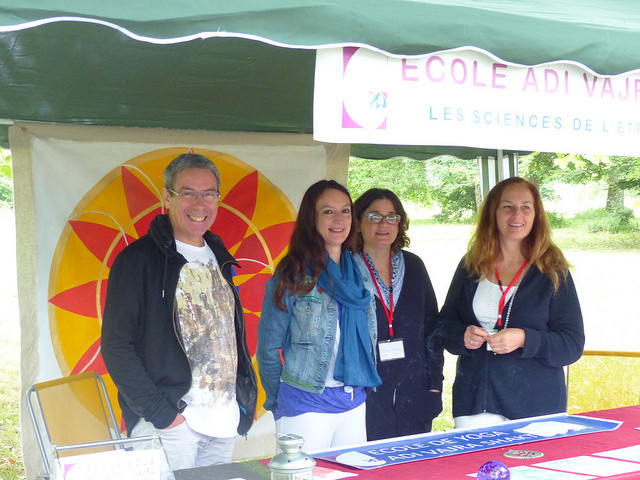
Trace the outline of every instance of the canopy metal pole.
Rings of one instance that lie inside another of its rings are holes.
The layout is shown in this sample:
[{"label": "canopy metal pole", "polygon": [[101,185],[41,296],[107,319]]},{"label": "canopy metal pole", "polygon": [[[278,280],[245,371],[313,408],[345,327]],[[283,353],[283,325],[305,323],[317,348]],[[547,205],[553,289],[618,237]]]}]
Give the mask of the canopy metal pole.
[{"label": "canopy metal pole", "polygon": [[478,165],[480,178],[480,186],[483,200],[494,185],[507,178],[518,176],[519,172],[518,165],[519,160],[517,153],[504,155],[503,149],[497,149],[497,158],[492,156],[483,157],[481,156],[476,157]]}]

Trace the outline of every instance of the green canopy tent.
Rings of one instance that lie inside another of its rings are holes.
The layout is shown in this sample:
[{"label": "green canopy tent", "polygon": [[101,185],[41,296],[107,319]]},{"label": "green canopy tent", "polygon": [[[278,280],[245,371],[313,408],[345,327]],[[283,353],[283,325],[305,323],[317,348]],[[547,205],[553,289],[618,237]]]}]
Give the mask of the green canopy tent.
[{"label": "green canopy tent", "polygon": [[[599,74],[616,74],[640,67],[637,54],[640,43],[640,11],[632,1],[612,0],[605,4],[591,0],[517,2],[510,0],[259,0],[212,1],[208,0],[113,2],[83,0],[0,0],[0,145],[8,146],[8,126],[19,121],[67,124],[136,127],[161,127],[190,130],[309,133],[313,130],[314,69],[317,49],[348,45],[366,45],[391,54],[416,55],[467,46],[479,47],[509,62],[529,65],[558,60],[581,62]],[[352,145],[351,155],[367,158],[386,158],[403,155],[422,159],[445,152],[465,159],[488,154],[487,150],[454,146]]]},{"label": "green canopy tent", "polygon": [[[471,45],[488,51],[507,61],[526,65],[558,60],[576,60],[600,74],[616,74],[640,67],[637,54],[640,43],[640,10],[632,0],[581,0],[518,2],[507,0],[297,0],[213,2],[202,0],[183,2],[97,2],[74,0],[16,2],[0,0],[0,120],[0,144],[8,146],[7,125],[19,120],[58,123],[237,131],[310,133],[312,129],[313,86],[316,49],[339,45],[366,45],[393,54],[414,55]],[[486,152],[471,148],[422,146],[352,145],[352,155],[369,158],[385,158],[400,155],[423,158],[445,152],[469,159]]]}]

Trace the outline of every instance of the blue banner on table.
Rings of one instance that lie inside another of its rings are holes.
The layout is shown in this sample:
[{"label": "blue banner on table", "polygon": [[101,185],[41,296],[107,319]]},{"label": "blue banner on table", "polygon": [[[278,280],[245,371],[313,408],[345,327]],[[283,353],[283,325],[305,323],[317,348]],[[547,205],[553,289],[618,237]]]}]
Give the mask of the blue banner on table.
[{"label": "blue banner on table", "polygon": [[363,469],[370,469],[384,466],[455,455],[468,452],[485,450],[498,447],[505,447],[532,442],[615,430],[620,426],[621,422],[574,415],[558,414],[512,421],[488,427],[456,430],[382,440],[347,449],[336,449],[312,454],[316,458]]}]

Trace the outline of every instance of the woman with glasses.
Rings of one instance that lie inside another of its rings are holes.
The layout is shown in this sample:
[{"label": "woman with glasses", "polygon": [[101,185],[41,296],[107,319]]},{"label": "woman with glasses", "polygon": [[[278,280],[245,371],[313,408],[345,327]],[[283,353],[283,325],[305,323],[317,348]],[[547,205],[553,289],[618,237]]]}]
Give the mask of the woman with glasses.
[{"label": "woman with glasses", "polygon": [[360,273],[347,246],[352,235],[353,211],[351,198],[343,186],[332,180],[322,180],[309,187],[303,197],[287,253],[279,263],[273,277],[267,282],[258,329],[257,359],[260,377],[266,394],[264,408],[274,413],[277,434],[296,434],[304,437],[304,451],[312,452],[340,446],[366,442],[365,411],[366,388],[381,384],[375,365],[376,326],[369,293],[364,287]]},{"label": "woman with glasses", "polygon": [[563,367],[580,359],[585,340],[581,310],[567,260],[551,239],[551,230],[537,187],[522,178],[514,177],[499,182],[489,193],[478,214],[477,225],[467,250],[455,273],[440,315],[438,334],[447,350],[458,357],[456,375],[453,387],[453,415],[456,428],[478,427],[521,418],[565,412],[567,405],[567,394]]},{"label": "woman with glasses", "polygon": [[358,227],[354,243],[354,256],[364,279],[364,283],[374,299],[377,319],[378,339],[378,371],[383,385],[369,391],[367,399],[367,438],[372,440],[427,432],[431,430],[432,421],[442,411],[443,349],[430,335],[434,329],[438,310],[436,297],[426,268],[420,257],[402,249],[410,244],[407,232],[409,221],[398,197],[390,190],[374,188],[367,191],[353,203]]}]

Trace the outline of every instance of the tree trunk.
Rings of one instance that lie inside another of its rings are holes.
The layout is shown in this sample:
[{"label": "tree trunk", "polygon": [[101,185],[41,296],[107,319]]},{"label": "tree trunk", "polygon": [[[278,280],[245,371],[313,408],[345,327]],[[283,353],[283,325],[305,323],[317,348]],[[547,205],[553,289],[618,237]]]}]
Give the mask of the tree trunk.
[{"label": "tree trunk", "polygon": [[607,190],[606,209],[607,211],[611,211],[620,208],[624,207],[624,190],[617,187],[617,182],[619,181],[619,177],[618,172],[611,172],[609,175],[607,184],[608,188]]}]

